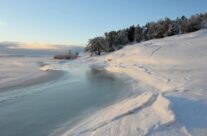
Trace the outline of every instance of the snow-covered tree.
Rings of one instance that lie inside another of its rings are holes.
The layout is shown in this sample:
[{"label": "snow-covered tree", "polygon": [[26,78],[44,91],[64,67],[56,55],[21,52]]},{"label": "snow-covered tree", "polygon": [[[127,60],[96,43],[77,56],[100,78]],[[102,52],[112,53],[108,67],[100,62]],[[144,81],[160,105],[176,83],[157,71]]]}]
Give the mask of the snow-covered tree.
[{"label": "snow-covered tree", "polygon": [[86,48],[86,51],[89,51],[91,53],[91,57],[95,52],[96,55],[100,55],[102,53],[100,52],[106,51],[105,46],[104,48],[105,43],[105,39],[102,37],[95,37],[97,38],[90,39],[88,44]]},{"label": "snow-covered tree", "polygon": [[143,31],[142,26],[141,28],[138,24],[135,28],[134,33],[134,41],[139,42],[141,42],[143,38],[143,34],[142,33]]},{"label": "snow-covered tree", "polygon": [[153,22],[149,22],[145,24],[147,25],[142,26],[142,27],[138,25],[135,27],[136,26],[131,26],[125,29],[120,29],[122,30],[108,32],[102,37],[96,37],[92,39],[90,39],[86,48],[86,51],[92,52],[90,53],[100,55],[102,51],[103,52],[111,52],[117,50],[130,43],[135,42],[147,41],[148,40],[157,38],[161,38],[178,34],[185,33],[193,32],[199,30],[203,28],[207,28],[207,13],[203,13],[205,14],[198,14],[194,15],[189,18],[184,17],[183,15],[180,19],[179,16],[176,20],[172,20],[168,18],[157,20],[159,21]]},{"label": "snow-covered tree", "polygon": [[179,26],[176,22],[171,23],[173,24],[169,24],[169,28],[167,32],[167,35],[170,36],[174,35],[179,34],[180,31]]}]

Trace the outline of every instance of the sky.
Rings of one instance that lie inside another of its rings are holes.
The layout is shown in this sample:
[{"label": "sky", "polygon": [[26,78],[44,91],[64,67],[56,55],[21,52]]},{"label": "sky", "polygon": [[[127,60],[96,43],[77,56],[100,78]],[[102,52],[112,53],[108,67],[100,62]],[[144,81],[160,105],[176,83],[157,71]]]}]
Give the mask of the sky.
[{"label": "sky", "polygon": [[109,31],[121,29],[138,24],[143,25],[147,22],[151,21],[155,21],[161,18],[167,17],[174,19],[178,16],[184,15],[188,17],[193,14],[207,12],[207,0],[0,0],[0,41],[9,41],[33,43],[50,44],[79,45],[86,45],[89,39],[96,36],[100,36]]}]

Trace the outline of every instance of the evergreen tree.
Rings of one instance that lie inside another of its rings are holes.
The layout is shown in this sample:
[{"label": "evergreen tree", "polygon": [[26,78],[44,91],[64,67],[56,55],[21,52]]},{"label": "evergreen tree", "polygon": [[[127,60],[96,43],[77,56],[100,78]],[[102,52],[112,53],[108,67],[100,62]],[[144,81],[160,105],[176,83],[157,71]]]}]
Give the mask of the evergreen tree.
[{"label": "evergreen tree", "polygon": [[179,25],[175,22],[171,23],[173,24],[169,24],[169,28],[167,33],[169,33],[166,35],[170,36],[174,35],[179,34],[180,29],[179,31]]},{"label": "evergreen tree", "polygon": [[115,50],[114,46],[115,44],[116,39],[116,35],[117,35],[115,31],[112,31],[108,33],[105,33],[106,45],[107,46],[106,49],[108,52],[111,52]]},{"label": "evergreen tree", "polygon": [[178,34],[180,34],[192,32],[205,28],[207,29],[207,13],[203,14],[198,14],[194,15],[189,18],[187,18],[184,16],[175,20],[171,20],[168,18],[163,19],[159,20],[156,22],[150,22],[145,25],[141,27],[138,24],[135,28],[135,26],[131,26],[128,28],[116,31],[107,32],[103,37],[96,37],[92,39],[90,39],[87,46],[85,50],[91,53],[91,55],[95,54],[100,56],[101,52],[111,52],[120,49],[124,46],[130,43],[135,42],[140,42],[150,40],[150,39],[161,38]]},{"label": "evergreen tree", "polygon": [[137,42],[141,42],[143,38],[143,33],[142,35],[143,29],[143,28],[138,25],[135,27],[134,34],[134,40]]},{"label": "evergreen tree", "polygon": [[129,42],[127,36],[127,32],[124,28],[124,30],[121,30],[117,31],[117,35],[116,39],[117,37],[116,41],[117,47],[118,45],[117,49],[120,49],[121,48]]},{"label": "evergreen tree", "polygon": [[133,42],[134,41],[135,27],[134,26],[130,26],[128,30],[128,40],[129,42]]}]

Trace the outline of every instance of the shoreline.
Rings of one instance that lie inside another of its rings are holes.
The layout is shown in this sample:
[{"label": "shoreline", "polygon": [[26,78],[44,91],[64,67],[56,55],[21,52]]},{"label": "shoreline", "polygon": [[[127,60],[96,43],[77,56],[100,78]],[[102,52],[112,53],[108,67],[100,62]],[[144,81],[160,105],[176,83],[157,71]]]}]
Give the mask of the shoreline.
[{"label": "shoreline", "polygon": [[[59,130],[62,132],[62,126],[69,125],[74,122],[75,123],[83,115],[90,115],[103,107],[108,107],[119,95],[120,90],[126,87],[125,83],[115,75],[111,75],[111,73],[99,71],[95,72],[87,69],[80,73],[75,69],[74,71],[68,70],[72,74],[67,74],[62,78],[56,82],[56,81],[23,89],[16,90],[12,92],[8,92],[2,93],[1,97],[0,104],[2,103],[1,115],[5,115],[5,117],[9,119],[5,121],[2,119],[2,126],[10,126],[10,121],[12,125],[13,124],[22,121],[21,125],[11,128],[11,132],[7,132],[7,129],[2,129],[1,134],[19,133],[23,134],[27,134],[31,132],[26,131],[22,131],[18,132],[18,128],[24,128],[36,131],[32,134],[38,135],[37,134],[51,135],[54,131]],[[12,113],[18,113],[14,117],[10,118],[10,114],[9,114],[12,109]],[[40,121],[40,125],[32,127],[29,123],[35,124],[39,124]],[[62,63],[57,62],[58,66]],[[29,98],[24,96],[32,96]],[[54,66],[57,66],[55,62]],[[51,69],[53,69],[52,66],[51,64]]]}]

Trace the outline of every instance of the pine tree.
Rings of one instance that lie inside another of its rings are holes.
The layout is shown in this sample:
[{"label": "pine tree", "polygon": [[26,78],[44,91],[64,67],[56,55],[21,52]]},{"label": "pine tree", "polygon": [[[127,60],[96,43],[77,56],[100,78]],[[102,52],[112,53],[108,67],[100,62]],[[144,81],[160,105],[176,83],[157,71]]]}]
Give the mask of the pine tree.
[{"label": "pine tree", "polygon": [[134,37],[135,27],[134,26],[130,26],[128,30],[128,40],[129,42],[133,42],[134,41]]},{"label": "pine tree", "polygon": [[143,31],[142,26],[141,28],[138,24],[135,28],[134,33],[134,40],[137,42],[141,42],[143,38],[143,34],[142,33]]},{"label": "pine tree", "polygon": [[171,20],[168,18],[163,19],[159,20],[156,22],[149,22],[145,25],[141,27],[138,24],[135,28],[135,26],[130,26],[129,28],[116,31],[112,31],[107,33],[102,37],[96,37],[92,39],[90,39],[87,46],[85,50],[92,53],[91,54],[91,55],[95,53],[95,54],[100,55],[102,51],[103,52],[111,52],[119,49],[128,44],[128,43],[146,41],[151,39],[160,38],[161,38],[178,34],[192,32],[205,28],[207,29],[207,13],[203,14],[200,14],[194,15],[189,18],[187,18],[184,16],[175,20]]},{"label": "pine tree", "polygon": [[169,25],[168,34],[168,36],[170,36],[174,35],[179,34],[179,25],[175,22],[173,22],[173,23]]}]

